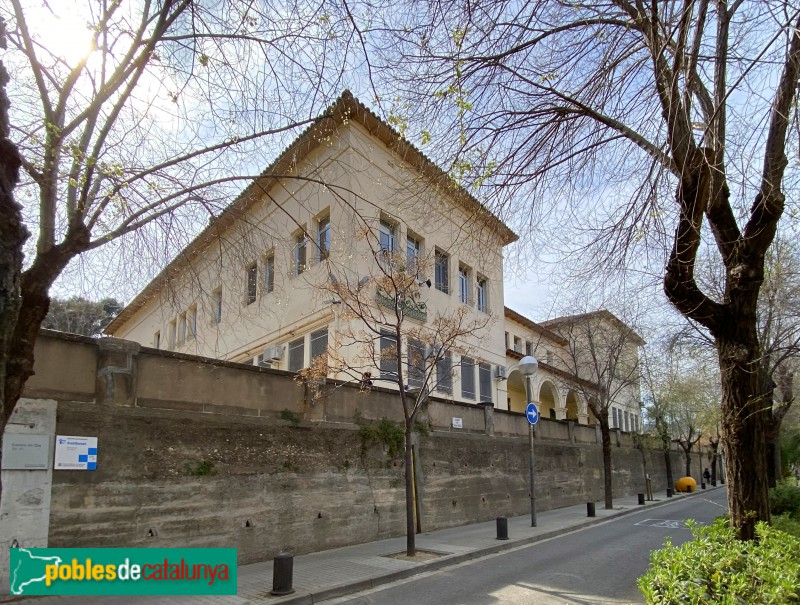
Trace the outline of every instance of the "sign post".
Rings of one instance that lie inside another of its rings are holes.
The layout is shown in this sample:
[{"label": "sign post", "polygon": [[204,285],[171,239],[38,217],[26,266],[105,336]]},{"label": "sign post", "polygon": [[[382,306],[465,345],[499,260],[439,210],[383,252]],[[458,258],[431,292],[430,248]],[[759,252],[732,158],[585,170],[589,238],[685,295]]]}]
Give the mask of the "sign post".
[{"label": "sign post", "polygon": [[[534,402],[528,402],[525,413],[529,423],[529,439],[530,461],[530,490],[531,512],[531,527],[537,527],[536,511],[535,480],[535,460],[534,437],[535,425],[538,421],[540,416],[537,406]],[[530,394],[530,385],[528,385],[528,391]],[[527,377],[528,383],[531,377]]]}]

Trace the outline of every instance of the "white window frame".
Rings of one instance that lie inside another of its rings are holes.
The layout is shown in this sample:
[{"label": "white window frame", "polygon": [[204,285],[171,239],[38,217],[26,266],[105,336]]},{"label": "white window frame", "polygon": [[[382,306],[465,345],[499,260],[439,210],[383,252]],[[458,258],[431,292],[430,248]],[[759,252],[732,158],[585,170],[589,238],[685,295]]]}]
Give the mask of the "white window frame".
[{"label": "white window frame", "polygon": [[450,260],[450,256],[445,252],[437,248],[434,254],[434,263],[435,267],[434,271],[435,283],[435,288],[440,291],[446,294],[450,294],[450,274],[449,270]]},{"label": "white window frame", "polygon": [[266,254],[264,258],[264,276],[263,285],[265,294],[273,292],[275,287],[275,257],[274,250]]},{"label": "white window frame", "polygon": [[186,337],[187,341],[196,339],[197,333],[197,305],[192,305],[187,312],[187,332]]},{"label": "white window frame", "polygon": [[476,295],[477,309],[484,313],[488,313],[489,309],[488,300],[488,279],[482,276],[479,276],[476,282]]},{"label": "white window frame", "polygon": [[410,273],[417,271],[417,264],[422,253],[422,240],[410,231],[407,235],[406,246],[406,251],[408,271]]},{"label": "white window frame", "polygon": [[293,263],[293,275],[300,275],[308,269],[307,237],[304,229],[303,230],[294,234]]},{"label": "white window frame", "polygon": [[253,304],[257,300],[258,288],[258,270],[257,263],[253,262],[246,267],[245,274],[246,278],[245,301],[245,305]]},{"label": "white window frame", "polygon": [[178,315],[177,336],[177,346],[179,347],[186,343],[186,334],[187,320],[186,313],[184,312]]},{"label": "white window frame", "polygon": [[318,260],[321,261],[330,257],[331,234],[331,228],[330,215],[326,214],[318,219],[317,224],[317,232]]},{"label": "white window frame", "polygon": [[459,266],[459,287],[458,291],[459,300],[462,304],[469,305],[471,304],[471,293],[470,289],[471,279],[470,280],[471,271],[469,267],[463,264]]}]

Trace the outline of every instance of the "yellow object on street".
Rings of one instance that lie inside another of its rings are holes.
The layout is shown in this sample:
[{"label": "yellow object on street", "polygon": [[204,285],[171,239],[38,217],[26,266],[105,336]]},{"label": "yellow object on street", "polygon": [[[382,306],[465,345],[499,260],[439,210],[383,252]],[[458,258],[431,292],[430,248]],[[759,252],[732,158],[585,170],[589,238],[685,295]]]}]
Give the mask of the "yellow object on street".
[{"label": "yellow object on street", "polygon": [[696,491],[697,484],[695,480],[691,477],[686,476],[679,479],[674,483],[675,490],[679,492],[685,492],[690,493]]}]

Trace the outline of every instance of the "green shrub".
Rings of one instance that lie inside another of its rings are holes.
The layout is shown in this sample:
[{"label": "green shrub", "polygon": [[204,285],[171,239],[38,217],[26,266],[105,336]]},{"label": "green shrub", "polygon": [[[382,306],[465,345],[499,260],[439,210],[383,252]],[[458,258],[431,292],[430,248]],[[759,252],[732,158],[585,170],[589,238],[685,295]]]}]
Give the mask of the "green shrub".
[{"label": "green shrub", "polygon": [[800,521],[800,487],[783,483],[770,490],[769,494],[771,514],[776,515],[786,514]]},{"label": "green shrub", "polygon": [[284,409],[280,414],[280,419],[288,421],[294,425],[298,425],[300,422],[300,418],[294,413],[287,409]]},{"label": "green shrub", "polygon": [[786,514],[771,517],[772,519],[772,526],[776,529],[794,536],[800,539],[800,519],[793,518]]},{"label": "green shrub", "polygon": [[679,547],[674,547],[668,539],[664,548],[651,553],[649,570],[637,582],[647,604],[670,605],[688,604],[755,605],[800,603],[800,539],[762,523],[757,524],[757,541],[739,541],[725,519],[719,519],[713,524],[704,528],[689,523],[695,538]]},{"label": "green shrub", "polygon": [[203,460],[194,465],[187,462],[185,465],[185,469],[188,474],[194,476],[207,476],[216,474],[215,462],[211,460]]},{"label": "green shrub", "polygon": [[390,459],[396,459],[404,450],[404,446],[405,432],[402,426],[390,420],[384,418],[377,424],[369,423],[365,423],[360,426],[359,433],[362,440],[362,449],[365,450],[368,445],[372,443],[380,443],[386,446],[388,450],[388,455]]}]

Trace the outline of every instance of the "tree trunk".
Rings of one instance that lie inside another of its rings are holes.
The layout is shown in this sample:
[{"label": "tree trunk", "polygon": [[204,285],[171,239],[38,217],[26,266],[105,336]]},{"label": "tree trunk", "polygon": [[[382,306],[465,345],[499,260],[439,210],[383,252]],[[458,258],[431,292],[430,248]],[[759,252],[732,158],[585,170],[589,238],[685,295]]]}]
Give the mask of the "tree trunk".
[{"label": "tree trunk", "polygon": [[[614,509],[613,508],[612,464],[611,455],[611,445],[610,432],[607,420],[604,422],[601,418],[600,422],[602,442],[602,448],[604,475],[604,508],[608,510]],[[608,415],[606,410],[605,418]]]},{"label": "tree trunk", "polygon": [[758,521],[770,522],[767,469],[767,432],[771,402],[767,405],[763,398],[763,390],[759,388],[757,361],[760,354],[753,322],[752,330],[746,325],[735,325],[737,340],[720,338],[716,341],[722,378],[721,424],[723,450],[727,483],[731,486],[728,492],[728,507],[731,525],[738,528],[740,540],[752,540],[755,536],[755,526]]},{"label": "tree trunk", "polygon": [[413,462],[412,453],[413,420],[407,420],[405,426],[405,458],[404,462],[405,472],[406,521],[406,533],[407,545],[406,552],[407,556],[411,557],[416,555],[414,512]]},{"label": "tree trunk", "polygon": [[667,487],[671,489],[674,485],[674,481],[672,468],[671,461],[671,453],[667,443],[664,449],[665,467],[666,473]]},{"label": "tree trunk", "polygon": [[[23,259],[23,246],[29,235],[23,223],[20,205],[15,202],[13,194],[18,180],[21,157],[16,146],[9,140],[10,126],[8,111],[10,103],[5,90],[10,78],[4,65],[0,60],[0,440],[16,401],[9,402],[7,398],[6,385],[9,369],[9,361],[15,353],[14,336],[21,307],[21,278]],[[0,48],[6,49],[5,23],[0,18]],[[0,483],[0,497],[2,494],[2,487]]]},{"label": "tree trunk", "polygon": [[684,449],[685,457],[685,477],[691,477],[691,447]]}]

